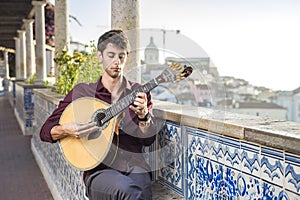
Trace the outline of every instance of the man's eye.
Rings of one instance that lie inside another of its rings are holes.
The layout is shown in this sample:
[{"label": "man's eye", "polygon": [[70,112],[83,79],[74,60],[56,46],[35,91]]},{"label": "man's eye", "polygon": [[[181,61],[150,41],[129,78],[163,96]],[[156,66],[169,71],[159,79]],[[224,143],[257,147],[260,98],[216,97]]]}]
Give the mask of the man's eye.
[{"label": "man's eye", "polygon": [[119,59],[124,59],[125,55],[119,55]]}]

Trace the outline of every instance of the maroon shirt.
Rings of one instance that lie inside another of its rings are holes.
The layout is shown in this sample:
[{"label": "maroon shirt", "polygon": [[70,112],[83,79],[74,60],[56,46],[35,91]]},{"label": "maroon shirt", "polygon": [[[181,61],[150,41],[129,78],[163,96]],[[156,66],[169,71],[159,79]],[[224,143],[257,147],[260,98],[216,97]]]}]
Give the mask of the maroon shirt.
[{"label": "maroon shirt", "polygon": [[[102,163],[94,169],[84,172],[84,179],[88,175],[98,170],[109,168],[111,167],[120,171],[129,171],[132,166],[139,166],[150,172],[150,168],[143,157],[142,152],[142,147],[151,145],[155,139],[156,131],[155,120],[152,115],[151,124],[146,134],[142,133],[138,125],[138,117],[131,109],[127,108],[123,112],[123,117],[120,123],[119,130],[118,152],[115,160],[112,166],[107,166]],[[111,104],[112,94],[102,85],[101,78],[95,83],[81,83],[75,86],[65,97],[59,104],[43,125],[40,131],[40,137],[42,141],[53,143],[58,142],[52,138],[50,132],[53,126],[59,125],[60,117],[66,107],[74,100],[81,97],[95,97],[107,103]],[[141,84],[131,82],[123,78],[121,98],[127,95],[141,86]],[[147,104],[149,111],[152,109],[152,100],[150,92],[146,94],[148,100]],[[116,137],[114,137],[115,142]]]}]

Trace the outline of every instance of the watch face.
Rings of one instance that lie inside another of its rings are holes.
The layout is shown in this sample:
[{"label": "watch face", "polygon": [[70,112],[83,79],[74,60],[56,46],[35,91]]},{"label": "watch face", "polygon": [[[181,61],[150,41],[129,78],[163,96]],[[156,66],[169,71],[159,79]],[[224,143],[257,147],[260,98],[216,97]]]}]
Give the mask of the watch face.
[{"label": "watch face", "polygon": [[148,121],[139,121],[139,126],[142,127],[149,127],[150,125],[150,120],[146,120]]},{"label": "watch face", "polygon": [[149,120],[151,116],[150,116],[149,112],[148,112],[145,117],[141,119],[141,118],[138,117],[139,121],[148,121]]}]

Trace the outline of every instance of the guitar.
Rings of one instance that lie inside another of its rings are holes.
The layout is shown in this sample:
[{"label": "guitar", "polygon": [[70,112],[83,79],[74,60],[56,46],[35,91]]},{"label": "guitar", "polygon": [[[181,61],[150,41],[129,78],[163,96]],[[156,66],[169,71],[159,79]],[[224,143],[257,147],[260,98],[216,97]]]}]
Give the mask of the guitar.
[{"label": "guitar", "polygon": [[[112,163],[115,157],[117,151],[111,151],[112,143],[117,122],[116,116],[131,104],[134,100],[138,92],[142,92],[147,93],[162,83],[171,82],[175,82],[183,80],[191,74],[194,68],[185,65],[183,68],[177,63],[172,63],[169,67],[164,70],[160,75],[145,84],[136,90],[132,92],[115,103],[111,105],[96,98],[90,97],[82,97],[75,100],[66,107],[61,116],[59,122],[61,125],[73,122],[83,122],[92,121],[96,122],[99,129],[98,131],[84,136],[80,138],[71,137],[71,136],[60,139],[59,144],[65,158],[72,166],[82,171],[93,169],[101,163]],[[116,152],[111,154],[110,152]]]}]

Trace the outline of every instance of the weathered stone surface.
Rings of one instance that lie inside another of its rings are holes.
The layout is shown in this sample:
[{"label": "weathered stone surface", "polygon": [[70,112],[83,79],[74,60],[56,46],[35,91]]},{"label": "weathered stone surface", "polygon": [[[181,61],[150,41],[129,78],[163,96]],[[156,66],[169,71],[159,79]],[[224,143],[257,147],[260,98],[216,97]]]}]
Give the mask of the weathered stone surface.
[{"label": "weathered stone surface", "polygon": [[244,139],[250,142],[253,142],[271,147],[274,147],[294,153],[300,153],[300,124],[295,122],[278,120],[267,118],[248,115],[244,115],[209,109],[203,108],[197,108],[190,106],[185,106],[163,101],[155,101],[155,112],[160,114],[160,116],[164,116],[167,120],[173,121],[187,126],[208,130],[212,132],[237,138]]}]

